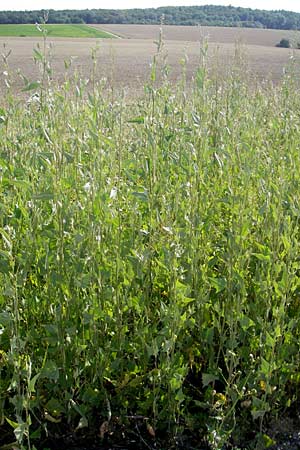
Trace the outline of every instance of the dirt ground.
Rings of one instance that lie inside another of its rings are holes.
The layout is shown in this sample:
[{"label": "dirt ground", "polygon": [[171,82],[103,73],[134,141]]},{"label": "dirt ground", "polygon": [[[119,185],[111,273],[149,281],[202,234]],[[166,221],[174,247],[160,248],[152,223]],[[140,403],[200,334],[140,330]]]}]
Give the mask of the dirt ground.
[{"label": "dirt ground", "polygon": [[[91,54],[93,49],[98,44],[96,78],[107,78],[116,88],[125,87],[137,89],[141,88],[150,75],[151,62],[156,51],[156,45],[153,38],[157,37],[158,26],[107,25],[101,27],[114,33],[118,33],[121,28],[123,34],[131,38],[97,40],[91,39],[51,38],[47,44],[51,44],[51,61],[54,79],[60,81],[77,71],[81,77],[90,78],[93,64]],[[234,37],[239,33],[248,38],[247,45],[238,46],[238,51],[243,53],[243,61],[247,62],[252,77],[262,79],[267,78],[276,82],[282,77],[284,68],[289,62],[293,54],[296,61],[300,64],[300,51],[293,51],[274,47],[273,43],[278,40],[282,32],[265,30],[221,29],[209,27],[210,35],[208,50],[208,57],[209,65],[222,73],[230,71],[234,63],[234,55],[237,48]],[[200,60],[201,47],[199,35],[200,30],[196,27],[165,27],[165,51],[168,56],[168,63],[170,67],[170,78],[175,81],[182,76],[182,60],[186,56],[186,72],[188,81],[192,78]],[[6,43],[6,48],[0,54],[12,50],[8,59],[9,69],[13,74],[14,83],[17,89],[21,89],[23,82],[20,73],[24,74],[31,82],[39,77],[38,65],[34,63],[33,50],[41,43],[41,39],[12,37],[10,38],[0,38],[0,49]],[[6,69],[0,56],[0,85],[3,89],[3,73]],[[64,61],[72,59],[72,65],[67,75]],[[148,38],[141,39],[140,35],[144,35]],[[261,41],[260,36],[265,36]]]},{"label": "dirt ground", "polygon": [[[166,40],[189,41],[194,41],[198,42],[205,37],[212,43],[234,44],[236,42],[240,42],[246,45],[257,45],[275,47],[278,42],[283,38],[288,38],[296,42],[300,41],[300,32],[295,31],[256,29],[223,27],[193,26],[183,26],[163,25],[163,34]],[[161,27],[158,25],[140,25],[120,24],[104,25],[94,25],[95,27],[115,34],[121,37],[129,39],[157,39]]]}]

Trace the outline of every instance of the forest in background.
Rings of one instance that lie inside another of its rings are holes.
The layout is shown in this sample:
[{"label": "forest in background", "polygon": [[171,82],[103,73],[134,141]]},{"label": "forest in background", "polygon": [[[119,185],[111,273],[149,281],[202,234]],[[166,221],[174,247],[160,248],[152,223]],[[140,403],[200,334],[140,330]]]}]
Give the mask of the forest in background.
[{"label": "forest in background", "polygon": [[175,25],[195,25],[216,26],[239,27],[259,28],[295,30],[300,28],[300,13],[291,12],[282,10],[278,11],[270,11],[229,6],[222,6],[206,5],[200,6],[162,7],[158,8],[140,9],[118,10],[107,9],[63,10],[58,11],[54,10],[22,11],[0,11],[0,24],[20,24],[41,22],[46,13],[48,23],[72,23],[103,24],[107,23],[116,24],[159,24],[163,16],[164,24]]}]

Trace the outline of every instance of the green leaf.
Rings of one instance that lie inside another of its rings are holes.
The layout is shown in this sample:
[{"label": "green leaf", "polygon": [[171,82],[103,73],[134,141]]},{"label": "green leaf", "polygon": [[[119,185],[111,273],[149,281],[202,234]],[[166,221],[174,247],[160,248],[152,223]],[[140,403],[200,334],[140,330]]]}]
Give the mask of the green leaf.
[{"label": "green leaf", "polygon": [[12,245],[9,234],[3,229],[0,229],[0,235],[1,235],[3,240],[5,243],[6,247],[10,249],[10,250],[12,249]]},{"label": "green leaf", "polygon": [[182,390],[182,388],[180,388],[177,392],[175,396],[175,399],[180,403],[181,403],[185,400],[185,396]]},{"label": "green leaf", "polygon": [[4,312],[0,313],[0,324],[4,326],[8,326],[12,323],[13,319],[13,318],[9,312],[3,311]]},{"label": "green leaf", "polygon": [[214,382],[220,379],[219,378],[219,377],[213,374],[205,373],[203,373],[202,376],[202,381],[203,387],[205,387],[209,385],[209,384]]},{"label": "green leaf", "polygon": [[225,278],[217,278],[209,277],[210,284],[211,284],[214,289],[215,287],[216,293],[218,293],[222,291],[226,288],[227,282]]},{"label": "green leaf", "polygon": [[9,184],[13,186],[20,187],[20,188],[28,190],[31,186],[30,185],[27,181],[23,180],[9,179],[11,180],[7,180],[8,184]]},{"label": "green leaf", "polygon": [[263,358],[261,358],[261,372],[267,376],[268,377],[269,377],[272,370],[272,368],[269,362],[265,361],[267,360]]},{"label": "green leaf", "polygon": [[267,255],[259,253],[253,253],[251,254],[259,260],[263,262],[270,262],[270,255]]},{"label": "green leaf", "polygon": [[[30,433],[30,438],[33,439],[40,439],[41,437],[41,427],[38,427],[38,428]],[[33,446],[32,449],[33,450]]]},{"label": "green leaf", "polygon": [[18,423],[11,420],[6,417],[5,419],[10,426],[15,429],[17,428],[19,424]]},{"label": "green leaf", "polygon": [[[66,411],[64,407],[60,401],[53,397],[46,403],[45,407],[47,411],[47,412],[54,416],[54,421],[56,421],[59,416]],[[51,417],[49,417],[49,421],[53,421]]]},{"label": "green leaf", "polygon": [[36,49],[33,49],[34,54],[34,58],[39,61],[43,62],[44,58],[42,53]]},{"label": "green leaf", "polygon": [[145,192],[134,192],[131,194],[140,200],[144,202],[147,202],[148,200],[148,195],[147,191],[143,191]]},{"label": "green leaf", "polygon": [[267,332],[266,333],[266,345],[272,348],[274,347],[275,343],[275,339]]},{"label": "green leaf", "polygon": [[9,261],[10,259],[10,254],[6,251],[0,250],[0,260],[2,259],[6,261]]},{"label": "green leaf", "polygon": [[271,409],[269,408],[265,409],[259,410],[253,410],[252,409],[251,414],[254,420],[258,419],[259,418],[264,417],[264,415]]},{"label": "green leaf", "polygon": [[88,421],[86,417],[84,416],[85,417],[81,417],[78,424],[76,428],[76,431],[83,428],[87,428],[88,426]]},{"label": "green leaf", "polygon": [[1,250],[0,251],[0,273],[8,274],[10,270],[10,265],[11,257],[9,253],[5,251]]},{"label": "green leaf", "polygon": [[263,443],[266,449],[276,444],[276,441],[275,441],[267,435],[265,434],[264,433],[262,437]]},{"label": "green leaf", "polygon": [[253,397],[252,403],[253,407],[252,411],[251,409],[251,414],[254,420],[258,418],[263,417],[266,413],[270,411],[270,405],[266,402],[256,397]]},{"label": "green leaf", "polygon": [[135,123],[140,124],[144,123],[144,118],[143,116],[139,116],[134,118],[133,118],[127,121],[129,123]]},{"label": "green leaf", "polygon": [[34,81],[36,82],[32,82],[25,86],[22,90],[22,92],[27,92],[29,91],[38,89],[40,86],[40,82],[38,81]]},{"label": "green leaf", "polygon": [[195,125],[196,126],[200,126],[201,122],[200,118],[196,113],[192,112],[192,115],[193,121]]},{"label": "green leaf", "polygon": [[33,195],[33,200],[42,200],[40,201],[47,200],[52,200],[54,198],[54,194],[51,192],[43,192],[41,193],[40,193]]},{"label": "green leaf", "polygon": [[39,377],[40,377],[40,373],[37,374],[30,380],[28,388],[29,392],[35,392],[35,384]]},{"label": "green leaf", "polygon": [[18,426],[14,431],[15,436],[18,442],[21,444],[23,440],[23,438],[27,431],[27,425],[26,423],[22,423],[18,425]]},{"label": "green leaf", "polygon": [[253,320],[246,316],[243,316],[240,320],[240,324],[241,328],[245,331],[254,326],[255,326],[255,324]]},{"label": "green leaf", "polygon": [[85,417],[85,416],[81,409],[72,398],[70,401],[70,403],[74,409],[81,417]]},{"label": "green leaf", "polygon": [[196,74],[195,78],[196,84],[199,90],[202,90],[204,85],[205,75],[205,69],[203,68],[198,68],[196,72]]},{"label": "green leaf", "polygon": [[40,376],[55,381],[56,383],[59,377],[59,370],[55,362],[50,360],[51,361],[46,361],[46,362],[41,372]]}]

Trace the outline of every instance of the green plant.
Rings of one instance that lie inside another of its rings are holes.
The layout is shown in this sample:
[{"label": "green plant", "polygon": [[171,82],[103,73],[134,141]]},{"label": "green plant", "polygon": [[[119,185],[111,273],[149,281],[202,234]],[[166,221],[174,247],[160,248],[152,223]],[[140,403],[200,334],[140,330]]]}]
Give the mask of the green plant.
[{"label": "green plant", "polygon": [[275,46],[279,47],[284,48],[289,48],[291,47],[291,43],[289,39],[288,39],[285,38],[281,39],[279,43]]},{"label": "green plant", "polygon": [[131,426],[132,421],[140,421],[150,436],[167,442],[189,433],[199,441],[204,438],[217,450],[236,435],[242,422],[264,437],[264,425],[270,417],[299,402],[299,291],[300,281],[299,246],[299,207],[298,190],[300,181],[299,130],[300,94],[291,70],[278,86],[252,85],[245,81],[241,64],[224,81],[209,73],[206,63],[207,47],[202,48],[201,63],[192,86],[187,86],[184,70],[182,81],[174,88],[170,82],[166,55],[161,39],[144,95],[135,102],[127,101],[125,95],[114,101],[107,95],[104,82],[98,83],[95,76],[96,52],[92,56],[95,63],[90,81],[68,80],[56,88],[52,80],[45,36],[44,47],[34,52],[41,69],[37,86],[27,82],[24,93],[37,89],[37,96],[23,100],[8,93],[0,111],[0,350],[0,446],[17,440],[19,447],[29,449],[49,436],[63,434],[66,428],[74,434],[101,427],[102,439],[116,426],[125,434],[133,430],[141,436],[139,425]]}]

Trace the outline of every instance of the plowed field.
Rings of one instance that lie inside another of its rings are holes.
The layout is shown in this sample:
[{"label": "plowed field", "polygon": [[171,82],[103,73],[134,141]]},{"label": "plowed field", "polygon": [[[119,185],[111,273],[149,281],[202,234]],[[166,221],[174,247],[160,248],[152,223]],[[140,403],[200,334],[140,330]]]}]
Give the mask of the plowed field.
[{"label": "plowed field", "polygon": [[[255,45],[275,47],[278,42],[283,38],[295,39],[300,38],[296,31],[271,30],[261,29],[237,28],[221,27],[171,26],[165,25],[163,28],[163,33],[166,40],[193,41],[198,41],[205,36],[210,43],[229,43],[233,44],[238,41],[248,45]],[[114,24],[110,25],[102,24],[93,26],[99,29],[113,33],[121,37],[129,39],[156,39],[159,33],[160,25],[142,25]]]},{"label": "plowed field", "polygon": [[[281,78],[285,67],[289,62],[293,53],[296,61],[300,61],[300,51],[293,52],[288,49],[275,48],[275,44],[282,38],[287,36],[287,32],[280,31],[213,28],[179,27],[164,27],[165,50],[168,56],[168,63],[170,67],[170,78],[177,81],[182,75],[182,59],[186,55],[186,70],[187,80],[191,79],[199,63],[200,55],[200,43],[203,36],[208,36],[209,43],[208,50],[208,63],[222,73],[230,72],[236,50],[236,42],[242,42],[242,58],[247,64],[253,78],[270,78],[276,82]],[[156,50],[155,40],[158,38],[159,26],[125,25],[101,25],[101,29],[120,35],[123,39],[112,39],[98,40],[94,39],[48,38],[51,45],[51,61],[53,69],[53,79],[60,81],[66,77],[65,61],[72,59],[72,65],[68,72],[68,76],[77,71],[82,77],[89,78],[93,66],[91,54],[93,48],[99,43],[99,49],[97,53],[97,60],[96,77],[99,79],[105,77],[116,87],[130,86],[136,89],[141,88],[144,82],[149,78],[151,62]],[[8,60],[17,88],[22,88],[22,78],[17,74],[18,70],[33,82],[38,76],[38,65],[34,64],[33,49],[42,44],[42,38],[1,37],[0,46],[6,45],[6,52],[12,50]],[[7,70],[1,60],[0,67],[1,72]]]}]

